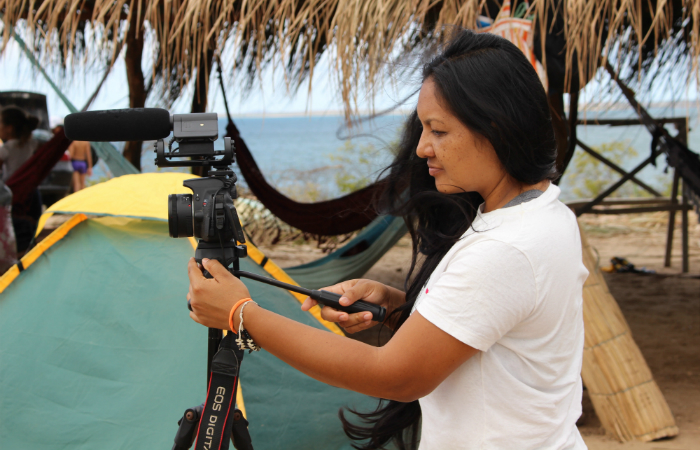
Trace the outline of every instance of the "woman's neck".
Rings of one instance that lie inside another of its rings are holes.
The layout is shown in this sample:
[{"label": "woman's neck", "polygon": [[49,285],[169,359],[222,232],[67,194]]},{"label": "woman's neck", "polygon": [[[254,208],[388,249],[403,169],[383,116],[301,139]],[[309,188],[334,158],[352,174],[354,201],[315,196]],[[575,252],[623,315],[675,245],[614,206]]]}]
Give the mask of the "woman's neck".
[{"label": "woman's neck", "polygon": [[482,192],[481,194],[484,199],[484,204],[483,213],[491,212],[504,206],[513,199],[522,193],[534,189],[544,191],[548,188],[550,181],[544,180],[536,184],[528,185],[519,182],[506,174],[499,181],[491,191],[485,195]]}]

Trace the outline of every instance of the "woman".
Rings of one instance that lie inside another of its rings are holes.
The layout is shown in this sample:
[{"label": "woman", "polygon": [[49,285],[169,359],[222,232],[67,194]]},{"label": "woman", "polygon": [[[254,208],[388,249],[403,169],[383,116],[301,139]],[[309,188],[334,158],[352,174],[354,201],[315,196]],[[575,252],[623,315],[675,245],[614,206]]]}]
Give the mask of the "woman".
[{"label": "woman", "polygon": [[[214,279],[205,279],[193,259],[189,263],[191,318],[202,324],[220,329],[238,329],[242,315],[245,328],[259,346],[310,376],[329,384],[388,400],[373,413],[359,414],[365,425],[354,425],[341,416],[348,436],[365,442],[361,448],[380,448],[393,439],[399,448],[416,448],[420,421],[420,449],[586,448],[575,425],[581,411],[581,368],[583,344],[582,285],[588,274],[582,262],[580,239],[574,214],[558,200],[559,189],[549,181],[555,177],[555,142],[546,95],[532,66],[515,46],[497,36],[460,31],[436,58],[425,66],[417,107],[407,123],[396,162],[392,165],[384,202],[389,212],[404,216],[413,240],[413,259],[405,293],[369,280],[351,280],[326,289],[343,294],[342,305],[361,299],[385,306],[390,315],[386,322],[396,332],[384,347],[377,348],[302,325],[263,309],[252,302],[237,303],[249,295],[246,287],[215,261],[202,261]],[[375,325],[368,313],[347,314],[324,307],[323,318],[337,322],[349,333]],[[307,310],[315,303],[308,299],[301,308]]]},{"label": "woman", "polygon": [[[40,145],[39,141],[32,137],[32,133],[37,127],[40,119],[27,113],[22,109],[15,106],[9,106],[2,109],[0,113],[0,138],[3,142],[0,146],[0,164],[3,170],[2,179],[3,184],[31,157]],[[16,242],[16,251],[21,255],[29,246],[36,230],[36,224],[42,211],[42,204],[39,190],[35,189],[31,194],[26,202],[12,204],[12,220]]]},{"label": "woman", "polygon": [[5,183],[14,172],[28,160],[39,146],[39,142],[32,138],[32,133],[37,127],[39,123],[39,119],[35,116],[29,115],[23,110],[14,106],[3,108],[0,114],[0,138],[3,142],[0,148],[0,163],[3,167],[3,174],[2,179]]}]

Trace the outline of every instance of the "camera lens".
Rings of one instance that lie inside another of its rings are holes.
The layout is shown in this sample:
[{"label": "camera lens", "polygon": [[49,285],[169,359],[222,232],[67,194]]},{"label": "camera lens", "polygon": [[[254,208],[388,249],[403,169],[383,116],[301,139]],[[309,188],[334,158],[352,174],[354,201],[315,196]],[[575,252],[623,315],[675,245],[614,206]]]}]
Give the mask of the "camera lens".
[{"label": "camera lens", "polygon": [[168,217],[169,231],[170,236],[174,238],[181,237],[189,237],[193,236],[193,225],[192,194],[172,194],[168,196],[168,209],[169,213]]}]

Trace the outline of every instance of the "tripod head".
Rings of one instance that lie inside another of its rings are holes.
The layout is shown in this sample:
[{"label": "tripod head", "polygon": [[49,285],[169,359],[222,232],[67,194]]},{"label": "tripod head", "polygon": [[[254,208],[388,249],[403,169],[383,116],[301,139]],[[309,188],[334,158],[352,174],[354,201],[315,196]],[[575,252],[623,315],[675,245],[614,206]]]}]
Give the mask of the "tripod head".
[{"label": "tripod head", "polygon": [[199,237],[195,258],[199,263],[204,258],[218,260],[224,267],[237,269],[237,259],[247,255],[246,247],[243,245],[246,241],[233,200],[237,198],[235,173],[227,168],[216,168],[208,172],[208,177],[186,180],[182,184],[192,190],[192,194],[171,194],[168,198],[168,214],[169,232],[171,237]]}]

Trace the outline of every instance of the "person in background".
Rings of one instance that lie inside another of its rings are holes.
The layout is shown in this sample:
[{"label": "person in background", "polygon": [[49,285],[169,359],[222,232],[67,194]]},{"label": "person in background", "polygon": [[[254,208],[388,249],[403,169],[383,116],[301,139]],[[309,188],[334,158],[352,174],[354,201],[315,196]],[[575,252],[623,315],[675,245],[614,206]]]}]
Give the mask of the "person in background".
[{"label": "person in background", "polygon": [[90,143],[85,141],[73,141],[68,149],[70,155],[73,168],[73,190],[76,192],[85,188],[85,184],[86,176],[92,175],[92,159]]},{"label": "person in background", "polygon": [[[7,106],[0,111],[0,138],[3,142],[0,146],[0,165],[2,165],[2,180],[3,184],[31,157],[40,145],[40,142],[32,137],[32,132],[38,127],[39,119],[16,106]],[[39,191],[37,189],[30,195],[29,200],[21,204],[12,203],[12,223],[16,240],[17,256],[21,256],[28,248],[34,236],[38,219],[42,211],[42,203]]]},{"label": "person in background", "polygon": [[15,106],[9,106],[1,110],[0,117],[0,137],[2,144],[0,147],[0,163],[3,169],[2,179],[5,183],[17,169],[21,166],[29,159],[39,146],[39,142],[32,138],[32,133],[37,127],[40,120],[36,117],[28,114],[20,108]]}]

